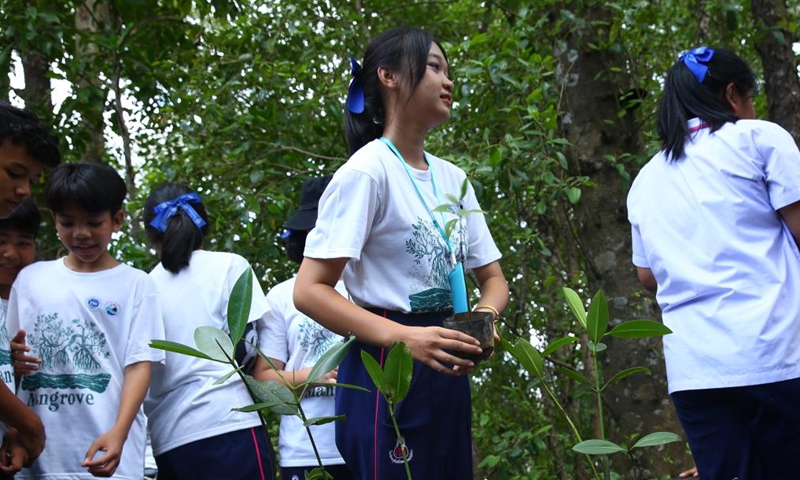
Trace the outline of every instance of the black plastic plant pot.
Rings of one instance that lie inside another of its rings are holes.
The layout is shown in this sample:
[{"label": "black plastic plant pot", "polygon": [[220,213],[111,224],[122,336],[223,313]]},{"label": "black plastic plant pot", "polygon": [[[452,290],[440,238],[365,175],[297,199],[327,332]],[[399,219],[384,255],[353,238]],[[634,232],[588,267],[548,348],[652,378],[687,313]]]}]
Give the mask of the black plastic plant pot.
[{"label": "black plastic plant pot", "polygon": [[493,315],[489,312],[476,311],[478,312],[467,312],[455,314],[444,320],[443,324],[444,328],[452,329],[466,334],[474,338],[480,342],[480,348],[484,351],[479,355],[472,355],[459,351],[452,352],[456,357],[472,360],[476,363],[489,358],[494,350],[494,328]]}]

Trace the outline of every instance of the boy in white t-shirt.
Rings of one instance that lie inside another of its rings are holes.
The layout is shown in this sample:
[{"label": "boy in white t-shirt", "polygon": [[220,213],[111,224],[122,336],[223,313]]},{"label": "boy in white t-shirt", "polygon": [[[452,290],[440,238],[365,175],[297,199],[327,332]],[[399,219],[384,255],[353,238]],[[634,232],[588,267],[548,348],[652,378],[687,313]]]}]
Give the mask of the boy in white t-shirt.
[{"label": "boy in white t-shirt", "polygon": [[[31,193],[31,184],[38,180],[44,167],[53,167],[61,161],[57,139],[49,134],[35,115],[4,102],[0,102],[0,218],[8,218]],[[18,429],[20,443],[25,446],[26,453],[22,461],[27,466],[38,457],[45,445],[45,432],[41,422],[37,416],[14,396],[13,390],[0,386],[0,420]],[[10,472],[6,467],[14,463],[11,457],[3,455],[0,458],[0,470]]]},{"label": "boy in white t-shirt", "polygon": [[149,385],[151,362],[163,362],[163,352],[149,348],[149,340],[163,337],[160,300],[154,283],[146,273],[119,262],[107,251],[112,235],[119,231],[123,215],[121,208],[126,194],[125,181],[108,164],[63,164],[52,172],[45,191],[47,205],[51,210],[61,242],[68,251],[67,256],[53,261],[35,263],[20,273],[11,291],[7,321],[10,331],[25,330],[31,355],[41,358],[38,370],[23,377],[16,395],[41,417],[50,437],[47,448],[31,468],[22,470],[17,478],[89,479],[97,476],[136,480],[143,478],[145,427],[141,405]]},{"label": "boy in white t-shirt", "polygon": [[[32,199],[28,198],[22,202],[9,218],[0,219],[0,374],[5,384],[11,391],[15,391],[14,369],[13,364],[18,355],[13,355],[13,347],[10,343],[10,336],[6,327],[6,314],[8,306],[8,300],[12,285],[21,269],[32,263],[35,256],[35,239],[40,223],[40,214]],[[3,432],[3,444],[8,454],[0,468],[0,479],[8,478],[21,469],[28,453],[19,441],[17,430],[0,423],[0,432]]]}]

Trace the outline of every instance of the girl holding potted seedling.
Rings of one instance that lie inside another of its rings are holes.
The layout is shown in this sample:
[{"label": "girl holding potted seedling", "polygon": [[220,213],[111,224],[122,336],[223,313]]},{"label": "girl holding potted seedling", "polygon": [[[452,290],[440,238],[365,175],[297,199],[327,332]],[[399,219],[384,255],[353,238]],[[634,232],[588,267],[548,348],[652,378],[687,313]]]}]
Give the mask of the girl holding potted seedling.
[{"label": "girl holding potted seedling", "polygon": [[[338,382],[366,386],[372,393],[341,389],[336,393],[336,412],[348,416],[344,422],[337,422],[337,446],[356,479],[406,479],[405,458],[415,478],[472,479],[469,373],[474,367],[473,361],[456,357],[454,353],[481,354],[477,340],[465,334],[441,327],[443,320],[454,312],[450,278],[459,273],[459,264],[474,272],[482,295],[476,309],[499,314],[508,302],[508,288],[498,261],[501,255],[491,236],[482,213],[471,213],[447,236],[446,225],[463,211],[481,210],[469,184],[461,202],[446,212],[436,208],[450,198],[460,198],[466,174],[454,165],[424,151],[426,133],[449,119],[454,85],[448,77],[448,63],[444,50],[428,31],[402,27],[383,32],[370,43],[361,66],[353,59],[353,77],[346,105],[346,131],[352,158],[337,171],[320,201],[317,227],[308,234],[304,260],[295,282],[294,297],[297,308],[341,336],[355,335],[358,341],[339,368]],[[389,347],[398,340],[406,343],[415,360],[411,390],[395,412],[402,438],[398,440],[384,404],[362,364],[361,351],[367,352],[382,364]],[[353,304],[333,289],[342,274]]]}]

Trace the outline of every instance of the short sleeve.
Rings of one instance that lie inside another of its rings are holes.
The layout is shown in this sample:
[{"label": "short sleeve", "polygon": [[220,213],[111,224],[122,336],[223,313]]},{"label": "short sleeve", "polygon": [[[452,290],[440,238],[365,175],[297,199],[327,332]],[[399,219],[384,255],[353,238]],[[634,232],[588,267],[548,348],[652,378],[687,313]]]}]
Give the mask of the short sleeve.
[{"label": "short sleeve", "polygon": [[638,229],[634,224],[631,228],[632,248],[632,263],[636,266],[642,268],[650,268],[646,258],[646,254],[641,236]]},{"label": "short sleeve", "polygon": [[467,194],[465,198],[465,209],[472,212],[467,215],[467,224],[469,239],[469,245],[467,258],[465,264],[467,269],[473,269],[487,265],[501,258],[501,254],[494,241],[486,221],[485,216],[478,202],[472,184],[468,183]]},{"label": "short sleeve", "polygon": [[[268,305],[268,310],[257,323],[259,347],[263,354],[270,358],[276,359],[286,364],[289,358],[288,334],[288,324],[285,309],[286,299],[280,299],[275,297],[286,293],[285,289],[276,288],[267,293],[266,301]],[[287,293],[291,294],[291,290]]]},{"label": "short sleeve", "polygon": [[307,235],[304,257],[320,259],[345,258],[358,260],[377,216],[380,205],[380,195],[378,183],[366,173],[343,167],[334,176],[320,200],[318,217],[315,228]]},{"label": "short sleeve", "polygon": [[165,333],[162,314],[161,299],[154,282],[150,277],[142,272],[142,278],[137,281],[139,291],[136,296],[136,304],[131,314],[130,328],[124,361],[125,366],[144,361],[163,362],[165,358],[164,351],[152,348],[148,345],[152,339],[165,339]]},{"label": "short sleeve", "polygon": [[785,130],[779,126],[771,123],[762,122],[770,128],[754,129],[754,140],[763,159],[763,165],[767,190],[772,207],[777,210],[800,200],[800,152],[792,136]]}]

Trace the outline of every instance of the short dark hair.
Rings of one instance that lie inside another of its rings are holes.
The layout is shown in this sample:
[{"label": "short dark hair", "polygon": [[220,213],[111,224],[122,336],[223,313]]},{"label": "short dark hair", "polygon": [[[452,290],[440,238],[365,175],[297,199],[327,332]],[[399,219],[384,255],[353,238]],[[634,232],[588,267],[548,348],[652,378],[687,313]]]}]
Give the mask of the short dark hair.
[{"label": "short dark hair", "polygon": [[24,200],[19,205],[8,218],[0,219],[0,231],[6,231],[10,230],[35,237],[37,236],[41,221],[41,216],[38,208],[32,198],[29,197]]},{"label": "short dark hair", "polygon": [[663,92],[658,109],[658,132],[667,160],[674,161],[683,155],[685,143],[689,136],[688,120],[696,117],[707,123],[712,133],[728,122],[734,123],[739,119],[731,110],[727,102],[726,93],[727,86],[732,83],[739,95],[744,96],[756,93],[757,89],[756,77],[747,63],[730,50],[721,48],[714,50],[713,56],[707,64],[708,69],[701,83],[682,60],[678,60],[668,71]]},{"label": "short dark hair", "polygon": [[37,116],[31,112],[13,106],[5,102],[0,102],[0,145],[7,141],[24,147],[30,156],[39,161],[45,166],[54,167],[61,162],[61,156],[58,147],[58,138],[50,134],[45,130]]},{"label": "short dark hair", "polygon": [[364,111],[360,113],[352,113],[345,107],[345,125],[350,155],[371,141],[380,137],[383,133],[385,117],[385,106],[377,71],[381,67],[399,72],[401,78],[413,92],[425,75],[427,60],[431,46],[434,42],[440,47],[446,60],[445,50],[431,33],[423,29],[401,26],[384,31],[371,41],[364,56],[362,67],[357,76],[363,86],[364,98]]},{"label": "short dark hair", "polygon": [[125,182],[116,170],[106,163],[63,163],[53,170],[49,176],[45,189],[45,197],[48,208],[57,213],[63,211],[68,205],[73,204],[92,214],[102,213],[108,211],[113,215],[120,211],[127,193],[127,188]]},{"label": "short dark hair", "polygon": [[202,202],[189,204],[206,223],[202,227],[198,227],[181,207],[168,221],[166,229],[163,233],[150,224],[156,217],[155,209],[159,204],[175,199],[182,195],[193,192],[187,185],[174,183],[167,183],[153,190],[147,198],[144,207],[143,219],[148,240],[155,245],[160,245],[161,251],[160,260],[165,269],[176,274],[189,265],[192,252],[200,248],[209,226],[207,211]]}]

